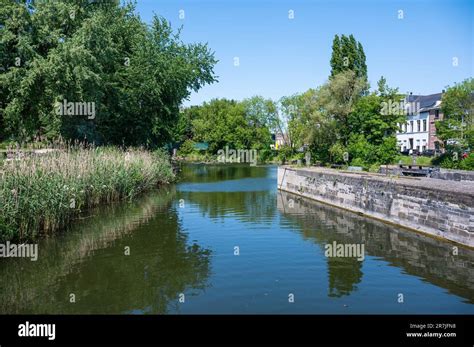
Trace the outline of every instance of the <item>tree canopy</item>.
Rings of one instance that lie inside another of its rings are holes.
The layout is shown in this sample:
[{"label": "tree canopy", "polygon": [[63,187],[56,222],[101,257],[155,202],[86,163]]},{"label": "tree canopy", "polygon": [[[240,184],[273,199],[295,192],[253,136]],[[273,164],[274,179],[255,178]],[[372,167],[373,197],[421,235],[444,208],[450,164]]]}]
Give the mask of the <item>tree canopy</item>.
[{"label": "tree canopy", "polygon": [[224,99],[215,99],[205,103],[201,106],[197,106],[190,108],[188,112],[193,112],[192,118],[190,117],[193,136],[193,141],[203,141],[209,143],[209,149],[211,153],[215,153],[226,146],[237,149],[268,149],[271,143],[271,129],[276,125],[276,107],[271,100],[267,100],[261,97],[254,97],[240,102]]},{"label": "tree canopy", "polygon": [[448,141],[463,149],[469,148],[472,150],[474,146],[474,78],[469,78],[447,89],[442,98],[442,109],[444,116],[443,120],[436,122],[437,136],[447,147]]},{"label": "tree canopy", "polygon": [[331,68],[331,78],[344,71],[352,70],[358,78],[361,78],[365,81],[367,81],[367,69],[365,52],[361,43],[356,40],[352,34],[348,36],[344,35],[340,36],[335,35],[332,46],[332,53],[330,62]]},{"label": "tree canopy", "polygon": [[[65,138],[92,141],[99,144],[113,144],[158,146],[171,141],[182,101],[206,84],[216,81],[213,68],[217,61],[207,45],[198,43],[184,44],[180,39],[179,31],[174,32],[169,22],[158,16],[154,17],[151,25],[144,24],[136,13],[134,4],[119,5],[117,1],[90,1],[78,0],[56,1],[22,1],[0,0],[0,62],[3,69],[0,74],[0,95],[1,99],[0,138],[27,141],[37,137],[50,139],[60,136]],[[94,104],[96,117],[92,118],[57,114],[55,105],[63,101]]]}]

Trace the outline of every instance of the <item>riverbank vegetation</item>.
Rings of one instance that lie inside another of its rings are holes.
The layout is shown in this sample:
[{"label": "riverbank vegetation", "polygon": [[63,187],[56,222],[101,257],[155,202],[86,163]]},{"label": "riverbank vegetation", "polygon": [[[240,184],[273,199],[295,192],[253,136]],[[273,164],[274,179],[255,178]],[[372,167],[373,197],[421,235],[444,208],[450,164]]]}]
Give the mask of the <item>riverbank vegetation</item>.
[{"label": "riverbank vegetation", "polygon": [[0,0],[0,132],[0,141],[29,142],[36,140],[52,140],[60,136],[67,140],[78,140],[99,145],[141,146],[156,148],[170,143],[182,101],[203,86],[215,81],[213,67],[217,61],[207,45],[199,43],[186,44],[181,41],[179,31],[175,32],[168,21],[156,15],[150,24],[143,22],[136,12],[134,4],[128,1],[121,5],[116,1],[89,1],[81,0],[59,1],[22,1]]},{"label": "riverbank vegetation", "polygon": [[[186,44],[181,41],[180,32],[173,29],[168,21],[155,15],[150,24],[143,22],[137,13],[133,2],[73,0],[67,1],[22,1],[0,0],[0,209],[0,239],[29,239],[64,228],[85,209],[117,200],[129,199],[144,191],[171,180],[173,175],[168,156],[163,149],[173,138],[181,104],[191,93],[216,80],[213,69],[217,61],[206,44],[196,43]],[[61,139],[77,145],[51,151],[52,144]],[[47,149],[38,156],[31,152],[39,148]],[[141,148],[125,150],[121,148]]]},{"label": "riverbank vegetation", "polygon": [[[311,153],[311,162],[323,165],[355,165],[373,170],[381,164],[399,163],[400,159],[395,134],[405,116],[391,109],[383,111],[383,104],[400,102],[404,96],[381,76],[374,90],[368,84],[366,58],[362,44],[351,35],[334,36],[330,63],[331,71],[326,83],[298,94],[283,97],[277,101],[258,96],[242,100],[215,99],[198,106],[183,107],[183,103],[192,93],[217,80],[213,70],[217,61],[207,44],[182,42],[180,36],[163,17],[155,16],[150,24],[143,23],[132,2],[71,0],[67,1],[0,1],[0,152],[13,146],[17,150],[31,144],[42,148],[59,138],[81,144],[39,156],[5,159],[0,155],[1,180],[0,185],[0,237],[24,239],[63,228],[84,209],[99,204],[131,197],[172,178],[171,168],[163,152],[154,155],[153,150],[176,147],[181,158],[214,162],[218,152],[226,149],[258,152],[258,162],[291,162]],[[440,137],[448,153],[436,159],[440,166],[474,170],[473,140],[473,78],[449,88],[443,97],[443,110],[448,117],[436,124]]]},{"label": "riverbank vegetation", "polygon": [[0,240],[22,240],[53,232],[68,226],[69,222],[80,215],[81,211],[103,204],[121,200],[129,200],[141,193],[173,180],[173,171],[166,154],[160,151],[156,152],[134,149],[123,151],[113,147],[88,148],[68,147],[42,155],[28,156],[18,160],[6,160],[0,168],[0,204],[2,211],[0,218]]},{"label": "riverbank vegetation", "polygon": [[[260,162],[272,158],[273,152],[271,148],[272,142],[272,132],[278,125],[277,111],[274,103],[261,97],[255,97],[238,102],[234,100],[220,99],[215,99],[200,106],[194,106],[187,108],[181,113],[176,133],[176,140],[180,142],[179,155],[183,156],[188,159],[205,161],[214,160],[218,151],[227,147],[233,149],[253,149],[258,150]],[[198,146],[203,143],[207,144],[205,150]]]}]

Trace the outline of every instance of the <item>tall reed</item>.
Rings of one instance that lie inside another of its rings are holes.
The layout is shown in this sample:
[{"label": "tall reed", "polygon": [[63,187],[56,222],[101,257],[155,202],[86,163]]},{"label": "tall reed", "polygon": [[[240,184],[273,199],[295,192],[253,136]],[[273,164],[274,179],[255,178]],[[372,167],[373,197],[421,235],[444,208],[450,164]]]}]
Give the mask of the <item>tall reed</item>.
[{"label": "tall reed", "polygon": [[152,152],[136,149],[123,150],[107,147],[91,148],[69,147],[65,149],[59,150],[39,156],[27,156],[19,159],[4,161],[0,168],[0,241],[33,239],[40,234],[52,233],[67,226],[81,211],[98,205],[131,198],[158,185],[170,182],[174,176],[167,155],[162,152]]}]

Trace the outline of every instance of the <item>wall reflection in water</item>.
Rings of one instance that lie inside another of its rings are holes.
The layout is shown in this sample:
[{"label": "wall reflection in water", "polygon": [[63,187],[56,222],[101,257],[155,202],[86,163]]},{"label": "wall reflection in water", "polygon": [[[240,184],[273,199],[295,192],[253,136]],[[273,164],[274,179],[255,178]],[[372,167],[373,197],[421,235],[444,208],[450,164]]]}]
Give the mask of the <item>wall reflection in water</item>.
[{"label": "wall reflection in water", "polygon": [[[335,242],[347,244],[364,243],[366,255],[380,258],[392,265],[403,269],[405,273],[419,277],[428,282],[446,289],[450,292],[466,299],[470,303],[474,303],[474,250],[435,239],[415,232],[406,230],[364,217],[286,192],[279,192],[277,200],[278,209],[284,216],[293,221],[304,238],[312,240],[324,249],[324,245]],[[361,281],[363,276],[362,267],[363,263],[352,257],[327,258],[329,281],[329,296],[340,296],[350,294]],[[454,246],[458,247],[458,255],[453,255]]]}]

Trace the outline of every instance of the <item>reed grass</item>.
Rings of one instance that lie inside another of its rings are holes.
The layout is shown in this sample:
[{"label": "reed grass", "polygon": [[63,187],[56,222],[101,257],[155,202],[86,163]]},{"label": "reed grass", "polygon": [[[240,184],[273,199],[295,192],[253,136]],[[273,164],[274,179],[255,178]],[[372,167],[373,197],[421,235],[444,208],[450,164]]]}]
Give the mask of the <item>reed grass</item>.
[{"label": "reed grass", "polygon": [[139,149],[122,150],[108,147],[91,148],[70,147],[39,156],[29,156],[16,160],[4,161],[0,166],[0,240],[26,240],[33,239],[42,234],[53,233],[68,226],[82,211],[99,205],[126,199],[132,199],[140,193],[171,181],[174,177],[167,155],[162,152],[150,152]]}]

